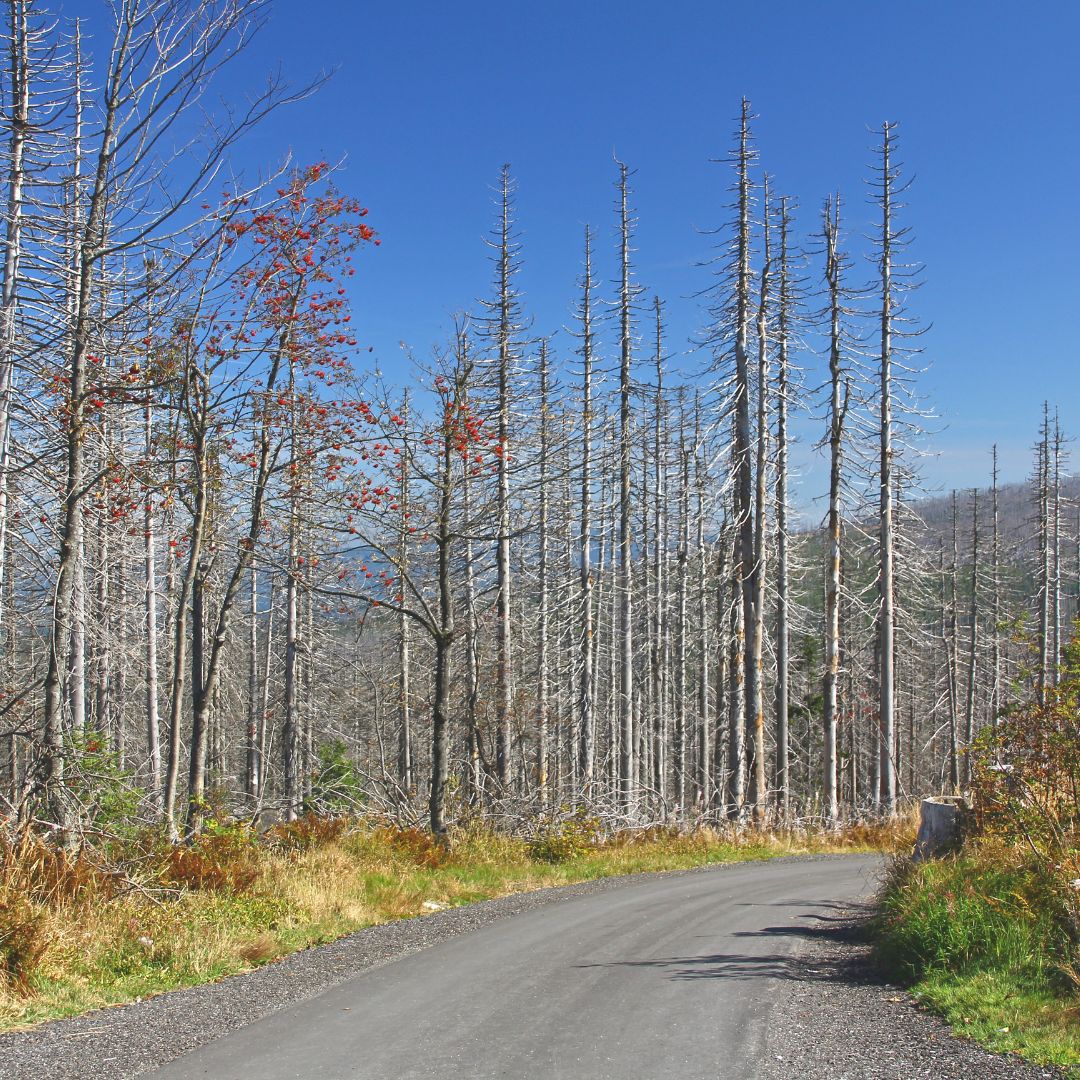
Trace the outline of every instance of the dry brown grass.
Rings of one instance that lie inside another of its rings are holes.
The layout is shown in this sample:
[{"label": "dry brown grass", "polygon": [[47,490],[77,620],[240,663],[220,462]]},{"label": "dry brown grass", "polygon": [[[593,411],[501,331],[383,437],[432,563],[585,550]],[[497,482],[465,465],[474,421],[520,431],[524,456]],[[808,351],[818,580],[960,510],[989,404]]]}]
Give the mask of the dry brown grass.
[{"label": "dry brown grass", "polygon": [[276,939],[269,933],[263,932],[247,944],[238,949],[238,955],[247,965],[256,966],[276,957],[279,953],[280,947]]}]

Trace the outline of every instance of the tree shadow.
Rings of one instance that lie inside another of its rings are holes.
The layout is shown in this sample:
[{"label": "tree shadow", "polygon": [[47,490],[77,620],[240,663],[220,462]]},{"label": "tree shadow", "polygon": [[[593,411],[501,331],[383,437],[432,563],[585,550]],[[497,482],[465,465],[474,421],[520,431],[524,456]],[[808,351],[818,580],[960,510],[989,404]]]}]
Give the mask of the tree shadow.
[{"label": "tree shadow", "polygon": [[[716,953],[693,956],[667,957],[576,965],[581,968],[624,968],[655,969],[674,981],[709,979],[750,980],[766,978],[791,981],[881,986],[886,982],[868,961],[865,948],[818,948],[807,950],[795,946],[797,940],[835,946],[868,945],[869,906],[843,905],[806,901],[818,908],[834,909],[838,914],[822,914],[818,911],[799,914],[788,925],[764,927],[758,930],[734,932],[731,937],[760,941],[791,941],[789,951],[748,951],[744,953]],[[790,906],[798,901],[783,901],[773,905],[752,906]]]}]

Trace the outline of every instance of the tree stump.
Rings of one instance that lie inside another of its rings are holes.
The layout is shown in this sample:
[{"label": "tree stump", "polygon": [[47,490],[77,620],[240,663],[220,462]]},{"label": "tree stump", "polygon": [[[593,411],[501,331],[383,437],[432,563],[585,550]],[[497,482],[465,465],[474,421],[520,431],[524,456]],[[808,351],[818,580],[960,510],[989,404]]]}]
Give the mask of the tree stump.
[{"label": "tree stump", "polygon": [[912,860],[919,861],[942,856],[956,850],[962,841],[964,818],[968,808],[965,800],[959,796],[938,796],[922,800],[920,822]]}]

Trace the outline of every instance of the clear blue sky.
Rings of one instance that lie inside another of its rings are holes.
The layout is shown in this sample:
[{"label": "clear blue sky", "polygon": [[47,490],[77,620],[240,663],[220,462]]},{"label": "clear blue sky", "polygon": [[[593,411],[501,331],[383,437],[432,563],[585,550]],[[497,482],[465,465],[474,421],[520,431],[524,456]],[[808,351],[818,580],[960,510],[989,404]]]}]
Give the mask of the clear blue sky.
[{"label": "clear blue sky", "polygon": [[518,213],[526,263],[520,281],[537,333],[568,323],[585,221],[598,226],[604,279],[612,277],[614,151],[635,169],[639,278],[669,302],[673,346],[682,344],[704,318],[690,296],[705,283],[697,262],[709,252],[709,240],[694,231],[724,221],[728,173],[708,160],[727,152],[741,94],[752,99],[763,164],[802,205],[801,224],[812,226],[825,193],[839,188],[847,196],[849,228],[862,233],[871,227],[864,183],[876,126],[885,119],[901,121],[902,158],[917,175],[906,216],[927,274],[915,307],[934,326],[924,341],[932,368],[920,384],[946,425],[926,474],[947,487],[986,483],[991,442],[999,442],[1006,481],[1026,475],[1044,396],[1061,405],[1065,428],[1080,433],[1075,325],[1080,291],[1077,190],[1080,183],[1076,61],[1080,5],[1065,3],[779,0],[768,5],[724,2],[636,3],[632,0],[367,4],[335,0],[276,0],[271,22],[223,87],[232,94],[278,63],[295,83],[326,67],[337,71],[319,94],[274,116],[246,143],[244,166],[251,171],[291,150],[298,160],[345,158],[339,184],[365,201],[383,246],[367,256],[356,286],[357,325],[391,377],[400,369],[400,340],[422,353],[446,336],[450,315],[487,293],[491,274],[482,239],[493,221],[492,190],[501,163],[510,162],[519,186]]}]

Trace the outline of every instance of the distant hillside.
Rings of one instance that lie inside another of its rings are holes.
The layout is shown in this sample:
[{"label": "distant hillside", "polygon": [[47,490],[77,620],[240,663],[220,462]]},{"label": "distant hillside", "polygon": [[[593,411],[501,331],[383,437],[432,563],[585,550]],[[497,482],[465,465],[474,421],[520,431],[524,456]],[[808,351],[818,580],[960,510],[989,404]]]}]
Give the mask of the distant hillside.
[{"label": "distant hillside", "polygon": [[[1008,547],[1034,538],[1037,509],[1032,486],[1026,483],[1014,483],[1001,486],[998,491],[999,520],[1002,542]],[[952,494],[944,494],[915,502],[911,507],[923,521],[932,535],[951,544],[952,526]],[[1076,538],[1078,531],[1077,523],[1080,512],[1080,476],[1069,476],[1062,479],[1061,502],[1061,532],[1063,538]],[[971,530],[972,497],[970,488],[957,492],[956,504],[961,548],[967,548]],[[978,489],[980,532],[983,537],[990,538],[991,493],[989,487]]]}]

